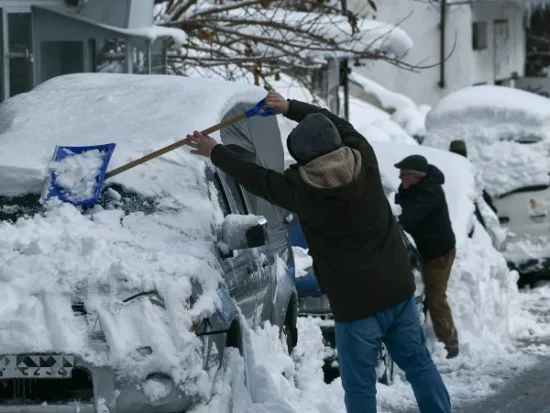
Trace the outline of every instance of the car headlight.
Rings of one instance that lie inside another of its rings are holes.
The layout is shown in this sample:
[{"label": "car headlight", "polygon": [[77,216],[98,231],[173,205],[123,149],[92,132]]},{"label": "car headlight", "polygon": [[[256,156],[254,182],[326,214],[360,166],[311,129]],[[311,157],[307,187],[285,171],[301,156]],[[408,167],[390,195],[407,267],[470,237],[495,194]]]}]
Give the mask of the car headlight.
[{"label": "car headlight", "polygon": [[162,373],[155,373],[148,376],[141,385],[141,389],[144,396],[148,399],[149,403],[155,406],[159,406],[165,404],[172,393],[174,389],[174,383],[171,377]]}]

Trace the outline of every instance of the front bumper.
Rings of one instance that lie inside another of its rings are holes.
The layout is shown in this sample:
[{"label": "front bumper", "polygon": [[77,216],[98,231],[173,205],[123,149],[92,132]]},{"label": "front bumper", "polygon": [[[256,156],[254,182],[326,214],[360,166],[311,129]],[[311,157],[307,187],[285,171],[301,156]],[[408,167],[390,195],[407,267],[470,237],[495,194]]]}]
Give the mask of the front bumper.
[{"label": "front bumper", "polygon": [[[46,378],[34,379],[20,378],[14,379],[10,378],[0,379],[0,413],[107,413],[168,413],[184,411],[193,405],[194,400],[187,396],[167,377],[159,380],[160,376],[156,376],[154,386],[144,386],[145,381],[141,382],[120,380],[112,369],[107,367],[97,367],[75,357],[72,377],[68,379],[52,379]],[[148,388],[155,388],[156,394],[152,395]]]}]

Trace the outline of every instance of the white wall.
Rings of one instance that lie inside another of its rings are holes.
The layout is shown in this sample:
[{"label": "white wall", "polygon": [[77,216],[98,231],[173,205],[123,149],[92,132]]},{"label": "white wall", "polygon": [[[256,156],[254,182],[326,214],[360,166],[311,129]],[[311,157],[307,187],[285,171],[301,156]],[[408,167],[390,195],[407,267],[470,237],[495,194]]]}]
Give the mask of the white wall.
[{"label": "white wall", "polygon": [[[420,104],[433,105],[444,96],[459,89],[483,82],[492,84],[494,80],[493,48],[494,44],[492,20],[508,18],[511,38],[511,48],[510,64],[507,69],[510,74],[516,70],[521,77],[523,73],[525,35],[523,27],[523,10],[516,3],[504,1],[477,2],[473,7],[468,4],[448,5],[446,23],[446,54],[448,55],[454,47],[454,51],[445,64],[445,77],[446,87],[442,89],[438,85],[440,78],[439,62],[440,58],[440,33],[439,29],[440,17],[440,3],[435,1],[427,2],[408,0],[391,0],[375,1],[379,11],[375,12],[365,6],[366,0],[347,0],[351,10],[367,10],[366,16],[385,22],[398,25],[407,32],[414,42],[414,46],[405,61],[413,65],[434,67],[427,69],[418,69],[416,73],[394,67],[384,62],[368,62],[366,67],[353,69],[392,90],[405,94]],[[478,20],[488,20],[489,39],[487,51],[472,51],[472,22]]]},{"label": "white wall", "polygon": [[488,24],[488,48],[480,51],[472,51],[474,59],[474,83],[486,82],[490,84],[494,83],[494,41],[495,43],[493,20],[502,19],[508,20],[509,33],[510,37],[509,44],[509,64],[505,65],[504,72],[510,76],[515,71],[522,77],[524,72],[525,49],[524,10],[520,4],[509,2],[498,2],[497,4],[484,2],[477,2],[473,4],[472,15],[473,21],[486,21]]}]

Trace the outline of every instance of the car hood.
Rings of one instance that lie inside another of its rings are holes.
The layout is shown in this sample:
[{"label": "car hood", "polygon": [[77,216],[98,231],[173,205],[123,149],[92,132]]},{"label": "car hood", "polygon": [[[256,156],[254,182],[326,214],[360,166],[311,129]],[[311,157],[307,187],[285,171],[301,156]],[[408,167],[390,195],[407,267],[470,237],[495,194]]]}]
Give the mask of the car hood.
[{"label": "car hood", "polygon": [[[2,304],[0,308],[0,354],[27,353],[51,353],[74,354],[94,363],[122,366],[128,374],[144,370],[135,367],[135,352],[139,337],[162,358],[165,368],[174,368],[187,356],[192,357],[199,344],[195,334],[188,331],[197,318],[215,311],[217,303],[217,289],[221,279],[215,246],[216,236],[214,223],[222,220],[221,212],[208,206],[206,186],[194,192],[197,208],[169,210],[147,214],[139,212],[127,213],[119,209],[103,209],[99,207],[85,214],[71,205],[53,205],[42,214],[19,219],[14,223],[0,222],[0,291]],[[92,347],[90,326],[74,307],[79,302],[84,303],[89,320],[99,320],[109,349]],[[146,300],[123,302],[134,293],[154,290],[162,297],[165,307],[160,308]],[[192,309],[186,308],[186,301],[196,287],[202,292]],[[124,308],[133,308],[129,314]]]}]

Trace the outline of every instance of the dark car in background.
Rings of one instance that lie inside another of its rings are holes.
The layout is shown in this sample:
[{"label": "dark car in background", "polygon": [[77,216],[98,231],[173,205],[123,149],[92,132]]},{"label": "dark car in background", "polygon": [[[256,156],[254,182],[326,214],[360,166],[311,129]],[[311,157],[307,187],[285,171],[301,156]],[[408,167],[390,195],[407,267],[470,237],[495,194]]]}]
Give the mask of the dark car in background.
[{"label": "dark car in background", "polygon": [[[298,317],[316,317],[322,319],[321,328],[325,344],[332,349],[331,355],[326,358],[324,366],[325,380],[329,382],[339,376],[338,364],[335,343],[334,322],[327,296],[321,292],[311,266],[301,269],[298,257],[308,249],[307,243],[301,228],[298,217],[294,215],[292,221],[286,226],[292,246],[295,250],[296,266],[296,275],[295,282],[298,293]],[[421,318],[425,317],[424,306],[424,291],[421,276],[421,259],[419,253],[407,237],[406,233],[399,226],[403,241],[406,247],[411,265],[414,273],[417,287],[415,294],[417,305]],[[381,344],[377,369],[377,376],[380,383],[392,385],[394,373],[394,362],[383,344]]]}]

